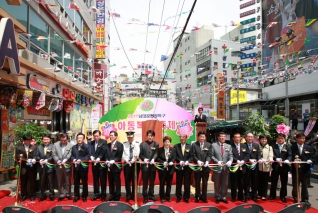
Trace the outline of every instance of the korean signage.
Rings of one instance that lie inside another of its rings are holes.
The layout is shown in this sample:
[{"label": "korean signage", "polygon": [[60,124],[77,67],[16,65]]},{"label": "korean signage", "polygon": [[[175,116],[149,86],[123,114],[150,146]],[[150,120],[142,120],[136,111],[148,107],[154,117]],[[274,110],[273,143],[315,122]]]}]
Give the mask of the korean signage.
[{"label": "korean signage", "polygon": [[251,77],[256,75],[256,71],[252,71],[250,72],[242,73],[242,76],[245,77]]},{"label": "korean signage", "polygon": [[15,140],[15,136],[14,131],[2,131],[1,138],[2,143],[1,144],[1,163],[0,168],[9,168],[14,166],[15,162],[14,156],[15,144],[14,146]]},{"label": "korean signage", "polygon": [[243,51],[250,50],[251,49],[255,49],[253,48],[257,45],[253,44],[250,44],[250,45],[243,47],[242,46],[240,50]]},{"label": "korean signage", "polygon": [[127,102],[126,102],[115,107],[102,117],[99,121],[99,128],[102,133],[103,138],[109,139],[109,133],[113,130],[118,132],[118,141],[127,142],[126,131],[135,131],[135,140],[141,142],[142,140],[142,135],[146,133],[142,128],[142,122],[155,119],[161,121],[165,124],[163,128],[163,135],[166,135],[172,138],[172,146],[180,142],[179,135],[183,133],[189,135],[188,143],[196,140],[194,129],[195,129],[195,125],[193,121],[193,116],[185,110],[171,102],[164,100],[166,99],[146,98],[136,98]]},{"label": "korean signage", "polygon": [[94,81],[96,84],[96,86],[94,88],[95,91],[99,93],[102,93],[103,89],[102,84],[103,86],[104,78],[104,71],[100,69],[94,69],[93,74]]},{"label": "korean signage", "polygon": [[244,59],[256,57],[256,53],[250,53],[248,54],[244,54],[239,57],[242,59]]},{"label": "korean signage", "polygon": [[64,88],[62,91],[62,95],[65,100],[68,101],[72,102],[76,102],[80,104],[88,106],[92,104],[94,100],[85,96],[81,94],[77,93],[74,91]]},{"label": "korean signage", "polygon": [[106,45],[105,36],[105,28],[106,30],[105,21],[105,0],[96,0],[96,8],[100,11],[99,15],[97,12],[96,17],[96,53],[95,58],[100,59],[104,59],[105,57],[105,49]]},{"label": "korean signage", "polygon": [[256,63],[247,63],[246,64],[242,64],[241,63],[240,68],[242,68],[255,67],[256,65]]},{"label": "korean signage", "polygon": [[250,18],[252,19],[248,19],[240,22],[241,26],[242,25],[250,24],[256,21],[256,18]]},{"label": "korean signage", "polygon": [[[220,90],[217,96],[217,101],[218,105],[217,110],[217,118],[220,119],[225,119],[226,114],[225,97],[225,93],[222,89],[221,92]],[[218,89],[220,89],[220,85],[223,84],[224,84],[224,77],[222,77],[220,73],[217,74],[218,78]]]},{"label": "korean signage", "polygon": [[255,14],[256,10],[254,9],[241,13],[240,14],[240,18],[242,18],[250,15]]},{"label": "korean signage", "polygon": [[248,33],[249,32],[257,30],[256,29],[256,27],[255,26],[251,26],[251,27],[240,30],[240,34]]},{"label": "korean signage", "polygon": [[27,74],[27,87],[30,89],[37,91],[46,93],[50,93],[49,81],[44,78],[38,76],[33,74]]},{"label": "korean signage", "polygon": [[251,6],[255,4],[255,0],[250,0],[252,1],[249,1],[240,5],[240,9],[241,9]]},{"label": "korean signage", "polygon": [[[239,90],[238,97],[239,103],[242,103],[247,101],[247,92],[242,90]],[[232,105],[237,103],[237,90],[231,90],[230,93],[230,104]]]},{"label": "korean signage", "polygon": [[256,40],[256,36],[250,36],[252,37],[248,37],[246,38],[240,39],[240,43],[243,43],[251,41]]},{"label": "korean signage", "polygon": [[8,110],[2,109],[1,111],[0,109],[1,115],[1,120],[0,118],[1,122],[1,130],[9,130],[9,114]]}]

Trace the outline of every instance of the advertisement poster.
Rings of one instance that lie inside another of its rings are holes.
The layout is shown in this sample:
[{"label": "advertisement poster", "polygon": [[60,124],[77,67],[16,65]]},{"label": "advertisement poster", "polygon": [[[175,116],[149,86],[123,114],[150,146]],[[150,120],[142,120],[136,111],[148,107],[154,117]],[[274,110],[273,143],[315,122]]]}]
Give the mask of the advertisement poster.
[{"label": "advertisement poster", "polygon": [[[274,63],[283,58],[285,53],[290,54],[289,60],[297,61],[299,58],[318,54],[318,21],[313,20],[317,18],[318,10],[318,1],[314,0],[290,0],[286,1],[262,0],[262,29],[263,39],[262,64],[266,65],[264,74],[271,72],[274,68]],[[276,37],[282,37],[282,41],[283,43],[289,40],[286,45],[277,45],[271,48],[269,46],[274,43]],[[286,33],[289,29],[293,29],[295,38],[291,35],[289,39]]]},{"label": "advertisement poster", "polygon": [[14,166],[14,155],[15,145],[14,147],[15,136],[13,131],[2,131],[1,134],[2,139],[1,148],[1,168],[6,169],[4,168],[9,168]]},{"label": "advertisement poster", "polygon": [[193,116],[187,112],[187,111],[171,102],[162,99],[150,98],[137,98],[121,104],[112,109],[99,120],[99,128],[102,133],[102,137],[109,140],[109,132],[113,130],[118,132],[118,141],[122,142],[127,141],[125,131],[135,131],[135,140],[142,142],[142,134],[146,134],[146,130],[142,130],[142,121],[155,120],[163,121],[165,125],[164,126],[163,134],[172,137],[172,146],[180,142],[179,135],[183,133],[190,135],[186,143],[189,143],[196,140],[195,133],[195,125],[193,121]]},{"label": "advertisement poster", "polygon": [[71,130],[74,131],[81,131],[82,129],[83,121],[86,128],[87,129],[91,129],[91,112],[90,108],[77,104],[73,103],[73,108],[70,113],[70,120]]}]

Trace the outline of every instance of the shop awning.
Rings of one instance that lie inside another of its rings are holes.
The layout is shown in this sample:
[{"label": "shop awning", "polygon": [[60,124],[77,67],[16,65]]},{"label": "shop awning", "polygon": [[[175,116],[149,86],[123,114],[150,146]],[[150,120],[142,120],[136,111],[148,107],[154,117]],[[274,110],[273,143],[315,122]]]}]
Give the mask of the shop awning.
[{"label": "shop awning", "polygon": [[231,128],[235,128],[239,125],[243,123],[245,121],[239,120],[232,120],[228,121],[219,121],[208,125],[207,128],[207,129],[211,130],[209,129],[220,129]]}]

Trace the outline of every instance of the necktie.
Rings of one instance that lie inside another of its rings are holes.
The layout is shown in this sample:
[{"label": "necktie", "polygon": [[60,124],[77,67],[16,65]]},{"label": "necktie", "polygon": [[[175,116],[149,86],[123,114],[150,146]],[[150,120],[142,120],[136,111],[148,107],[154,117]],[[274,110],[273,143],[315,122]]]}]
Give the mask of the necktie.
[{"label": "necktie", "polygon": [[133,157],[133,153],[132,144],[130,142],[130,156],[129,157],[130,161],[131,161]]},{"label": "necktie", "polygon": [[180,145],[182,146],[182,154],[184,157],[184,152],[185,150],[184,145]]},{"label": "necktie", "polygon": [[95,151],[96,151],[98,146],[98,142],[96,140],[95,142]]},{"label": "necktie", "polygon": [[201,150],[202,152],[204,145],[203,143],[202,143],[200,144]]},{"label": "necktie", "polygon": [[168,161],[169,157],[169,149],[167,149],[165,150],[166,156],[166,161]]},{"label": "necktie", "polygon": [[28,158],[29,148],[27,147],[25,147],[26,155],[27,160]]},{"label": "necktie", "polygon": [[47,147],[45,145],[44,150],[44,155],[46,155],[47,151]]},{"label": "necktie", "polygon": [[281,154],[282,147],[283,146],[279,145],[279,150]]},{"label": "necktie", "polygon": [[221,153],[223,156],[224,152],[224,147],[222,143],[221,145]]},{"label": "necktie", "polygon": [[299,145],[299,152],[301,156],[302,154],[302,147],[303,146]]},{"label": "necktie", "polygon": [[240,147],[241,146],[237,145],[237,149],[239,156],[240,154]]},{"label": "necktie", "polygon": [[250,152],[252,149],[252,145],[250,144],[248,145]]}]

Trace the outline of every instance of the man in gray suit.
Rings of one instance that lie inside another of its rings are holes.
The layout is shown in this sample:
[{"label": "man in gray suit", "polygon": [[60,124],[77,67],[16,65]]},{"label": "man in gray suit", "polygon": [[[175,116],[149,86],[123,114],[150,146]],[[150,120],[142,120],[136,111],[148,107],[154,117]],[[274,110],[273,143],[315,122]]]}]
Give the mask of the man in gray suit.
[{"label": "man in gray suit", "polygon": [[229,172],[228,167],[230,167],[232,163],[233,159],[232,149],[231,145],[227,144],[225,144],[226,136],[225,132],[220,132],[218,138],[218,142],[212,144],[212,159],[213,163],[217,164],[220,166],[226,165],[227,167],[223,167],[219,172],[214,172],[213,177],[216,203],[222,202],[227,203],[226,197],[228,189],[228,176]]},{"label": "man in gray suit", "polygon": [[58,184],[59,197],[58,201],[62,201],[66,196],[70,201],[72,199],[71,194],[71,182],[70,184],[71,178],[71,168],[72,168],[71,164],[66,164],[70,162],[72,146],[74,146],[69,142],[68,141],[68,137],[66,134],[62,133],[61,135],[60,133],[60,141],[56,142],[53,146],[52,155],[54,160],[57,164],[56,168],[56,172]]},{"label": "man in gray suit", "polygon": [[41,179],[40,184],[41,182],[41,197],[39,201],[42,201],[47,199],[47,195],[46,195],[45,191],[47,187],[47,183],[49,183],[49,190],[50,194],[49,196],[51,201],[55,200],[54,199],[54,188],[53,184],[54,184],[53,180],[54,176],[54,169],[53,165],[50,165],[54,162],[53,161],[52,153],[53,145],[49,143],[51,142],[50,136],[51,135],[47,134],[42,136],[42,144],[38,146],[37,152],[36,155],[36,160],[38,160],[40,164],[38,168],[39,176],[40,174]]}]

